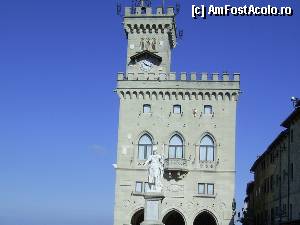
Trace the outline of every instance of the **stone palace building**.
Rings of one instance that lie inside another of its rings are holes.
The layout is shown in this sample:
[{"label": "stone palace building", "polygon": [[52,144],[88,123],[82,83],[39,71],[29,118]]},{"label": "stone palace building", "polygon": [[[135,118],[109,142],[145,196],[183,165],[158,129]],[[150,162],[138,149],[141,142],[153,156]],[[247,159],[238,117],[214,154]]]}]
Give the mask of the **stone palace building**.
[{"label": "stone palace building", "polygon": [[247,204],[244,215],[244,225],[275,225],[279,224],[284,225],[300,225],[300,164],[298,161],[300,158],[300,102],[298,99],[296,102],[294,111],[283,121],[281,125],[284,129],[274,140],[258,159],[254,163],[250,171],[254,173],[254,181],[247,184],[247,196],[245,200]]},{"label": "stone palace building", "polygon": [[235,153],[236,109],[237,101],[240,90],[240,73],[231,74],[183,72],[179,74],[171,72],[171,50],[176,47],[176,26],[174,9],[170,7],[164,9],[159,7],[155,10],[150,7],[136,6],[138,7],[126,7],[123,22],[126,37],[128,41],[126,72],[118,72],[116,92],[120,100],[116,171],[114,225],[139,225],[144,219],[144,194],[149,188],[147,181],[147,168],[144,163],[154,149],[165,158],[163,186],[164,198],[161,205],[161,221],[166,225],[228,225],[233,224],[235,185]]}]

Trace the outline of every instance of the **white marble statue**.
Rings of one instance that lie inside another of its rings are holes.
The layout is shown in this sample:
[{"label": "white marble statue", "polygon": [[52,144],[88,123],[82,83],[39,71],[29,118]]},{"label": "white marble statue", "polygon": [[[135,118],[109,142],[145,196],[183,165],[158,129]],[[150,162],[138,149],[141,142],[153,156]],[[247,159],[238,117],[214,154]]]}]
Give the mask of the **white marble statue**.
[{"label": "white marble statue", "polygon": [[161,155],[157,154],[157,150],[153,150],[153,154],[149,156],[149,157],[145,163],[144,164],[144,165],[148,165],[148,178],[149,188],[149,192],[162,192],[163,186],[162,182],[164,171],[164,159]]}]

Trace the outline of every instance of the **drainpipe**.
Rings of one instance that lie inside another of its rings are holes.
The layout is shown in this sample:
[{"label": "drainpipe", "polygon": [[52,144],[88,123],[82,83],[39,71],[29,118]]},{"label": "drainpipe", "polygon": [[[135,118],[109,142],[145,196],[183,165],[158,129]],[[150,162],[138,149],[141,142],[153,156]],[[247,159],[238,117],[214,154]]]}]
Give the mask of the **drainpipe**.
[{"label": "drainpipe", "polygon": [[288,198],[287,205],[288,211],[287,209],[288,216],[287,214],[288,218],[288,222],[289,221],[291,220],[290,215],[290,148],[291,134],[291,130],[289,126],[288,131]]},{"label": "drainpipe", "polygon": [[281,159],[282,161],[281,156],[281,152],[283,149],[283,147],[280,147],[279,152],[279,173],[280,171],[279,176],[279,223],[283,222],[282,221],[282,189],[281,191],[282,187],[282,183],[281,185],[282,178],[281,174],[282,174],[281,170],[282,172]]}]

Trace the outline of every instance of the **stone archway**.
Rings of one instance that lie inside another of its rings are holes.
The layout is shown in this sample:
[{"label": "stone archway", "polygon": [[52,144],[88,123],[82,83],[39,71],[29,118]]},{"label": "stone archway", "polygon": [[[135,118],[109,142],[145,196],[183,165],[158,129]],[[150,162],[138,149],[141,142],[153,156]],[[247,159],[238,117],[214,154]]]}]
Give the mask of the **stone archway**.
[{"label": "stone archway", "polygon": [[196,216],[196,217],[193,223],[193,225],[217,225],[216,219],[215,218],[210,212],[204,211],[200,213]]},{"label": "stone archway", "polygon": [[185,221],[183,217],[178,211],[174,210],[173,210],[169,212],[164,216],[162,223],[163,222],[164,225],[185,225]]},{"label": "stone archway", "polygon": [[140,225],[144,220],[144,209],[141,209],[136,212],[134,214],[131,219],[131,225]]}]

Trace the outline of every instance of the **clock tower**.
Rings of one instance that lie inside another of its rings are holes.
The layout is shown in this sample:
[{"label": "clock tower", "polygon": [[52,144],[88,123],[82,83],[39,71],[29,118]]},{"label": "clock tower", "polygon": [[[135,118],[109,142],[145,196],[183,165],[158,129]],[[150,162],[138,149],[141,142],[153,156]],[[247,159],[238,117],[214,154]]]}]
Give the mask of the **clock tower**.
[{"label": "clock tower", "polygon": [[152,13],[152,8],[140,6],[133,9],[128,7],[125,10],[124,23],[124,27],[128,41],[127,56],[127,73],[162,73],[166,74],[170,72],[171,56],[171,51],[176,45],[176,29],[174,9],[170,7],[164,12],[163,8],[157,8],[156,13]]},{"label": "clock tower", "polygon": [[[116,92],[119,98],[119,114],[117,156],[114,166],[116,173],[114,217],[114,225],[141,225],[148,224],[149,219],[167,225],[233,225],[235,212],[235,131],[237,102],[240,91],[240,74],[193,72],[189,73],[185,72],[177,73],[170,71],[172,49],[176,47],[176,30],[175,15],[173,7],[154,9],[143,4],[145,1],[140,0],[138,6],[130,7],[125,7],[124,19],[123,23],[128,44],[127,50],[126,71],[118,73]],[[161,184],[162,195],[157,198],[162,201],[157,205],[149,196],[151,189],[148,178],[148,171],[147,162],[150,156],[158,153],[164,160]]]}]

